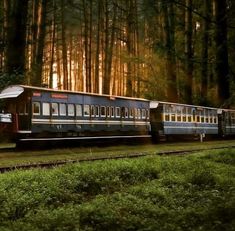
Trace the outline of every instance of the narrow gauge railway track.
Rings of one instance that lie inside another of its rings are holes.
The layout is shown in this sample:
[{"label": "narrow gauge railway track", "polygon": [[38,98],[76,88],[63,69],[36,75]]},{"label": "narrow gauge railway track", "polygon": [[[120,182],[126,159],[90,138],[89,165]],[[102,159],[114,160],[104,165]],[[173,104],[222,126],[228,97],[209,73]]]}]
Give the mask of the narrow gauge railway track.
[{"label": "narrow gauge railway track", "polygon": [[[162,156],[170,156],[168,155],[182,156],[187,154],[191,154],[202,151],[215,150],[223,149],[228,148],[235,148],[235,145],[231,145],[227,146],[217,147],[207,148],[193,149],[187,150],[167,151],[161,151],[153,153],[142,152],[138,153],[131,153],[127,155],[115,155],[111,156],[91,157],[78,159],[70,160],[62,160],[46,162],[42,162],[27,164],[21,164],[13,166],[10,166],[0,167],[0,173],[3,173],[20,169],[20,170],[24,170],[38,168],[51,168],[73,163],[89,162],[103,160],[121,159],[128,158],[135,158],[149,156],[157,155]],[[9,150],[11,151],[10,147]]]},{"label": "narrow gauge railway track", "polygon": [[8,153],[9,152],[10,153],[16,151],[16,148],[14,147],[8,147],[6,148],[5,146],[4,148],[0,148],[0,153]]}]

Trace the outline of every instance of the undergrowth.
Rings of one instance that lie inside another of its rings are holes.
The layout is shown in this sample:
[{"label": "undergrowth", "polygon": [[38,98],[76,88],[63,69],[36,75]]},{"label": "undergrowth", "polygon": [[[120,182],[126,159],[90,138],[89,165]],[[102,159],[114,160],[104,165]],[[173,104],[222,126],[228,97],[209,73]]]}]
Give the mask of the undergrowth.
[{"label": "undergrowth", "polygon": [[0,175],[0,230],[114,230],[173,230],[235,230],[235,168],[234,164],[235,150],[231,149],[209,153],[180,157],[150,157],[128,160],[120,160],[68,165],[63,167],[50,170],[39,170],[17,171]]}]

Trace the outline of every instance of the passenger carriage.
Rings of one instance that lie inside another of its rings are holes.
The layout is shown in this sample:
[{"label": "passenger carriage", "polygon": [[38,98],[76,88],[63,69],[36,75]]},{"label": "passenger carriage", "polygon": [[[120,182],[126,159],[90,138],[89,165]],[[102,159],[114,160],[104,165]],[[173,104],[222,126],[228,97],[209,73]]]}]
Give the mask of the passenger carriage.
[{"label": "passenger carriage", "polygon": [[174,103],[153,101],[150,103],[151,125],[152,131],[152,135],[156,138],[160,136],[181,135],[181,136],[186,135],[186,136],[193,135],[200,135],[204,137],[206,135],[214,135],[218,134],[218,120],[217,109],[215,108],[206,107]]},{"label": "passenger carriage", "polygon": [[219,124],[219,128],[221,130],[219,131],[222,136],[228,136],[235,135],[235,110],[229,109],[218,109]]},{"label": "passenger carriage", "polygon": [[15,136],[17,140],[27,140],[54,139],[58,140],[62,139],[83,139],[87,137],[92,138],[112,138],[123,137],[128,138],[137,137],[150,137],[149,132],[149,100],[133,98],[94,94],[77,92],[53,90],[51,89],[18,85],[8,87],[1,92],[0,97],[5,105],[0,116],[0,120],[1,128],[7,130]]}]

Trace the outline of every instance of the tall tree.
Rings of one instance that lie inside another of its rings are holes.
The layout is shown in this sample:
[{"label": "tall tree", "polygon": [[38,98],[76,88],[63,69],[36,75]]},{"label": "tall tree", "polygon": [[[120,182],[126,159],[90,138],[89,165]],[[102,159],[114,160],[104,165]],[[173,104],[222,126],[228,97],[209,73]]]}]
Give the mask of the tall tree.
[{"label": "tall tree", "polygon": [[200,96],[201,100],[202,103],[206,103],[207,99],[208,89],[208,62],[209,42],[209,32],[210,28],[211,8],[211,1],[209,0],[204,0],[203,3],[203,15],[204,17],[202,21],[202,41],[201,48],[202,46],[201,53],[201,61],[202,59],[201,68],[201,92]]},{"label": "tall tree", "polygon": [[68,77],[68,68],[67,51],[66,34],[65,14],[65,4],[64,0],[61,0],[60,4],[61,8],[61,36],[62,48],[62,52],[63,74],[63,88],[66,90],[68,90],[69,86]]},{"label": "tall tree", "polygon": [[100,49],[101,42],[101,38],[102,34],[101,33],[101,29],[103,25],[103,16],[102,18],[103,12],[103,0],[99,0],[97,3],[97,22],[96,39],[96,47],[95,64],[95,81],[94,92],[99,93],[99,89],[100,83],[99,79],[100,75],[100,57],[101,47]]},{"label": "tall tree", "polygon": [[[117,10],[117,5],[115,0],[111,6],[110,6],[108,0],[105,0],[105,28],[106,32],[105,37],[105,42],[104,47],[105,45],[104,52],[104,66],[103,85],[103,93],[106,94],[110,94],[111,72],[112,68],[113,53],[113,49],[115,36],[116,14]],[[111,15],[112,10],[113,11],[113,15]]]},{"label": "tall tree", "polygon": [[215,16],[216,22],[215,29],[215,33],[216,55],[216,60],[215,71],[218,83],[218,97],[219,105],[222,105],[225,101],[227,99],[230,97],[229,76],[228,56],[227,31],[227,2],[224,0],[215,0]]},{"label": "tall tree", "polygon": [[27,22],[28,4],[28,0],[4,0],[4,7],[6,11],[6,32],[7,30],[6,37],[7,41],[6,48],[6,72],[9,74],[25,74],[25,68],[26,56],[25,52],[26,46],[26,36]]},{"label": "tall tree", "polygon": [[185,101],[190,104],[192,103],[193,85],[193,46],[192,42],[193,36],[193,27],[192,4],[193,0],[186,0],[186,5],[187,11],[186,9],[185,24],[185,51],[186,55],[185,60],[186,78],[185,97]]},{"label": "tall tree", "polygon": [[175,18],[174,11],[173,6],[174,8],[172,1],[168,1],[163,3],[164,18],[165,40],[166,58],[166,62],[167,82],[167,92],[168,100],[172,102],[178,102],[177,85],[176,67],[175,50]]},{"label": "tall tree", "polygon": [[31,84],[35,86],[41,86],[42,84],[43,61],[43,53],[45,44],[46,30],[46,17],[47,5],[48,1],[46,0],[34,0],[33,3],[34,3],[32,25],[32,49],[31,58],[32,62],[31,67],[32,65],[32,71]]}]

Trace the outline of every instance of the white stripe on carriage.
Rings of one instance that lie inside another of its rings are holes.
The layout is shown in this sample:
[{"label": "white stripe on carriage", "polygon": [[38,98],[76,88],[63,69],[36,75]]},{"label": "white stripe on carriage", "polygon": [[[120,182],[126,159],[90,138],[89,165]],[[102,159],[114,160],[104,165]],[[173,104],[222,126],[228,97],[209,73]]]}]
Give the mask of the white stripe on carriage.
[{"label": "white stripe on carriage", "polygon": [[231,129],[235,129],[235,126],[231,125],[233,126],[226,125],[226,130],[227,128]]},{"label": "white stripe on carriage", "polygon": [[46,119],[32,119],[32,124],[71,124],[75,125],[88,124],[92,124],[109,125],[150,125],[150,122],[148,121],[120,121],[104,120],[98,121],[100,120],[64,120]]},{"label": "white stripe on carriage", "polygon": [[134,136],[103,136],[91,137],[87,136],[83,137],[59,137],[43,138],[28,138],[20,139],[20,141],[51,141],[70,140],[84,140],[91,139],[89,140],[100,139],[109,139],[126,138],[149,138],[152,136],[150,135],[136,135]]},{"label": "white stripe on carriage", "polygon": [[164,129],[205,129],[203,130],[208,129],[214,130],[219,128],[217,127],[219,126],[210,127],[206,127],[192,126],[188,127],[188,126],[181,127],[177,126],[164,126]]}]

